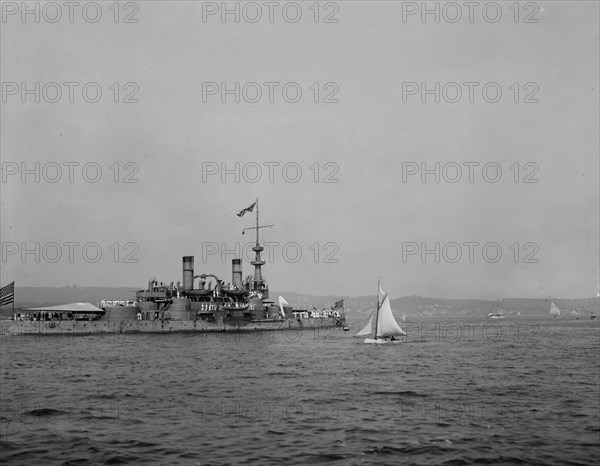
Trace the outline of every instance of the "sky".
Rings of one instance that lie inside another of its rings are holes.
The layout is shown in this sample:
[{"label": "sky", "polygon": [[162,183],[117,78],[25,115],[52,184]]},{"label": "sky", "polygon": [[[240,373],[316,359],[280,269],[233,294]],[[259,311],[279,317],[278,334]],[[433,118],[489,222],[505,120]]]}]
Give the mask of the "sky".
[{"label": "sky", "polygon": [[261,241],[267,242],[264,272],[272,289],[315,294],[352,295],[375,294],[378,276],[392,297],[408,295],[455,298],[542,297],[591,297],[599,293],[599,7],[597,2],[520,2],[484,2],[472,12],[464,2],[426,2],[432,13],[422,16],[421,2],[279,2],[270,15],[268,2],[228,2],[229,13],[222,17],[221,2],[142,1],[118,4],[84,2],[71,13],[65,3],[27,3],[33,13],[23,13],[21,2],[3,2],[1,29],[1,198],[2,286],[14,280],[17,286],[129,286],[142,289],[152,275],[165,283],[181,281],[181,256],[195,255],[195,273],[212,273],[230,282],[232,257],[242,254],[244,275],[252,274],[250,243],[256,211],[237,217],[236,212],[258,200],[261,223]]}]

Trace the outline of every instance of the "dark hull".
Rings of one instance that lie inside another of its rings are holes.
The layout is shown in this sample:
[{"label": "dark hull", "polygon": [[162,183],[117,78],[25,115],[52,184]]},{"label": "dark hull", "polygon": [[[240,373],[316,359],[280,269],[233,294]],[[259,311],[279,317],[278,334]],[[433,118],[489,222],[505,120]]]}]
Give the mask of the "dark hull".
[{"label": "dark hull", "polygon": [[148,334],[181,333],[242,332],[274,331],[276,330],[291,331],[334,328],[340,326],[339,321],[332,318],[310,318],[308,319],[294,319],[253,321],[239,325],[232,322],[214,323],[199,320],[193,321],[139,321],[135,320],[119,321],[57,321],[53,322],[41,321],[23,321],[11,322],[5,327],[8,335],[79,335],[102,334],[128,334],[141,333]]}]

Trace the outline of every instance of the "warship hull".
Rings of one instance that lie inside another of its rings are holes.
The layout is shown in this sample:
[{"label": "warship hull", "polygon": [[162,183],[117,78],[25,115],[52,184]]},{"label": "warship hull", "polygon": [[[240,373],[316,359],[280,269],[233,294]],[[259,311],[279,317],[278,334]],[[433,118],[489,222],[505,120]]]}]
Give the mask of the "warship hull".
[{"label": "warship hull", "polygon": [[256,229],[255,258],[251,263],[254,267],[254,274],[243,278],[241,258],[232,259],[231,282],[227,283],[216,274],[194,274],[194,256],[182,256],[182,282],[162,283],[152,276],[148,281],[147,288],[136,291],[136,298],[125,300],[102,300],[100,308],[87,303],[82,303],[27,309],[27,314],[14,315],[14,321],[2,330],[2,334],[23,335],[141,334],[236,332],[291,331],[344,328],[343,300],[338,301],[330,310],[312,311],[305,309],[293,309],[281,295],[278,304],[269,299],[269,286],[262,274],[262,266],[266,263],[260,256],[264,249],[259,242],[259,229],[273,225],[259,226],[258,199],[250,206],[237,213],[240,217],[256,208],[256,227],[246,229]]},{"label": "warship hull", "polygon": [[198,320],[194,321],[162,321],[158,320],[150,321],[125,320],[121,321],[56,321],[52,322],[42,321],[25,321],[11,322],[7,327],[5,333],[9,335],[81,335],[104,334],[154,334],[177,333],[248,332],[275,331],[296,331],[328,329],[340,328],[339,320],[328,318],[297,319],[252,321],[243,325],[238,325],[234,323],[212,323]]}]

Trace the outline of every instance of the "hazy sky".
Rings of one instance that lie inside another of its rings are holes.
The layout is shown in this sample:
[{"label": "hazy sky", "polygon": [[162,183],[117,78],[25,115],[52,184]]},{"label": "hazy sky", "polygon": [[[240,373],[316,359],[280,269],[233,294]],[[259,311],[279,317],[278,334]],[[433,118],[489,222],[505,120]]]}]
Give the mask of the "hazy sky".
[{"label": "hazy sky", "polygon": [[[375,294],[378,275],[392,296],[417,295],[443,297],[586,297],[598,294],[599,266],[599,97],[598,2],[531,2],[515,10],[513,2],[485,3],[470,13],[465,3],[427,3],[440,14],[421,17],[420,2],[311,2],[279,2],[270,21],[268,4],[228,3],[241,14],[220,16],[221,2],[150,2],[122,3],[117,23],[112,2],[100,2],[101,19],[95,6],[74,9],[71,23],[68,6],[56,2],[62,11],[38,3],[39,23],[33,13],[21,17],[21,2],[4,2],[1,27],[2,285],[15,279],[17,286],[97,285],[143,287],[152,275],[165,282],[181,280],[181,255],[195,255],[197,273],[213,273],[229,281],[236,243],[242,247],[254,237],[240,232],[254,223],[253,213],[239,219],[234,213],[260,198],[261,222],[277,226],[262,231],[273,248],[264,270],[272,289],[336,295]],[[244,276],[252,271],[244,260]]]}]

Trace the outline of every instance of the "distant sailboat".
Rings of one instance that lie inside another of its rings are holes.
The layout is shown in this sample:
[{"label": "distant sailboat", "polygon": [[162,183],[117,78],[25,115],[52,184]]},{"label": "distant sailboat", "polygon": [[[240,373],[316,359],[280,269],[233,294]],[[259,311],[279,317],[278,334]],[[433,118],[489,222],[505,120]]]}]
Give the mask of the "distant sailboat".
[{"label": "distant sailboat", "polygon": [[378,282],[379,292],[377,306],[371,315],[367,323],[355,336],[368,336],[363,343],[377,344],[388,343],[397,343],[401,342],[394,337],[406,335],[394,318],[389,300],[388,294],[384,292]]},{"label": "distant sailboat", "polygon": [[558,307],[552,302],[551,304],[550,311],[550,315],[556,318],[561,317],[560,311]]},{"label": "distant sailboat", "polygon": [[504,318],[504,310],[501,305],[500,300],[497,300],[496,305],[494,311],[488,314],[488,318],[499,319]]}]

